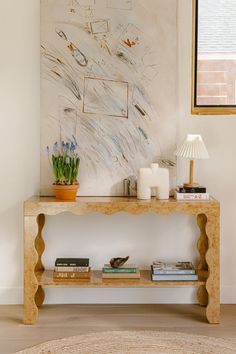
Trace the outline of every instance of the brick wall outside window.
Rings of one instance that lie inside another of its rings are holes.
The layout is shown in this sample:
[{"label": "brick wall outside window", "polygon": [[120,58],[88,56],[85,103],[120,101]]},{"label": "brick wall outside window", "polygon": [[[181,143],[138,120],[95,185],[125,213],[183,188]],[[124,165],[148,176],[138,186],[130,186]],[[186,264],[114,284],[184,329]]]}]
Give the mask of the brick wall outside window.
[{"label": "brick wall outside window", "polygon": [[215,54],[200,53],[198,60],[198,66],[197,89],[197,105],[236,105],[236,55],[231,55],[229,56],[221,54],[213,53]]}]

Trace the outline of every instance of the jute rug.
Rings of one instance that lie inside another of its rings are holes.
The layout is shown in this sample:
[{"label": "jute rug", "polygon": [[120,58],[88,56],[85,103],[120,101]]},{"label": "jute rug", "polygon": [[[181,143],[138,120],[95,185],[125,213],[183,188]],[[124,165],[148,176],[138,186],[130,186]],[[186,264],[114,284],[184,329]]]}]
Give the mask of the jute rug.
[{"label": "jute rug", "polygon": [[236,341],[232,340],[219,339],[210,337],[190,335],[185,333],[145,331],[116,331],[114,332],[107,332],[76,336],[44,343],[38,346],[19,352],[15,354],[236,354]]}]

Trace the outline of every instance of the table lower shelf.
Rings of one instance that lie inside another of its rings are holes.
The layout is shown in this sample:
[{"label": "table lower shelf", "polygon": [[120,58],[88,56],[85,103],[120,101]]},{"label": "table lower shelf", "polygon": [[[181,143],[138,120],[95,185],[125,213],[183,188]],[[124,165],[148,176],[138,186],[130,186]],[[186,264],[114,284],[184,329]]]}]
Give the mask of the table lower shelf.
[{"label": "table lower shelf", "polygon": [[205,285],[207,277],[207,272],[205,271],[199,272],[199,279],[195,281],[152,281],[151,279],[150,270],[141,270],[140,272],[141,276],[140,279],[102,279],[102,271],[96,270],[92,270],[90,279],[76,280],[57,280],[53,278],[53,270],[44,270],[46,271],[36,273],[37,280],[39,285],[44,286],[73,286],[96,287],[150,287],[177,286],[196,286]]}]

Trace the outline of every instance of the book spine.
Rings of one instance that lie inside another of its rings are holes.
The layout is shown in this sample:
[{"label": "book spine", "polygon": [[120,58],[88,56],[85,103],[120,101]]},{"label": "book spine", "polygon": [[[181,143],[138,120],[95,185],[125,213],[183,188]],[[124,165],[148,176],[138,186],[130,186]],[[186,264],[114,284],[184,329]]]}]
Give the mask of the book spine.
[{"label": "book spine", "polygon": [[54,270],[57,272],[89,272],[90,268],[91,267],[82,267],[66,266],[62,267],[64,266],[56,266]]},{"label": "book spine", "polygon": [[137,269],[136,271],[136,268],[103,268],[103,273],[136,273]]},{"label": "book spine", "polygon": [[153,269],[153,274],[157,275],[160,274],[171,274],[175,275],[188,274],[196,274],[196,272],[193,268],[193,270],[188,269],[190,270],[185,269],[187,270],[163,270]]},{"label": "book spine", "polygon": [[86,272],[88,273],[74,272],[54,272],[53,275],[53,277],[57,279],[57,278],[64,279],[73,279],[88,278],[90,277],[90,273]]},{"label": "book spine", "polygon": [[79,262],[56,262],[55,266],[62,267],[88,267],[89,265],[89,263],[85,262],[87,263]]},{"label": "book spine", "polygon": [[107,279],[139,279],[140,277],[140,272],[136,272],[138,273],[125,273],[127,274],[123,273],[102,273],[102,278]]},{"label": "book spine", "polygon": [[191,188],[185,187],[178,187],[177,192],[182,193],[206,193],[206,188],[204,187],[195,187]]},{"label": "book spine", "polygon": [[196,274],[191,274],[187,275],[181,274],[183,275],[152,275],[152,280],[155,281],[193,281],[198,280],[198,275]]},{"label": "book spine", "polygon": [[79,267],[83,266],[84,267],[88,267],[89,265],[89,258],[57,258],[55,261],[55,266],[70,266]]},{"label": "book spine", "polygon": [[192,200],[190,201],[197,200],[209,200],[209,193],[180,193],[176,192],[175,195],[176,199],[179,200]]}]

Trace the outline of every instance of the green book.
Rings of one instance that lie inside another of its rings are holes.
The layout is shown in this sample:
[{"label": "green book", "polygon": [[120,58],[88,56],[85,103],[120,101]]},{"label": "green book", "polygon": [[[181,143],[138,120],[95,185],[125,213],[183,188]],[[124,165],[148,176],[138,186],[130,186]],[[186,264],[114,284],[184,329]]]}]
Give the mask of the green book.
[{"label": "green book", "polygon": [[127,264],[121,267],[117,268],[112,268],[109,264],[105,264],[102,270],[104,274],[105,273],[136,273],[137,271],[137,269],[135,265],[133,264]]}]

